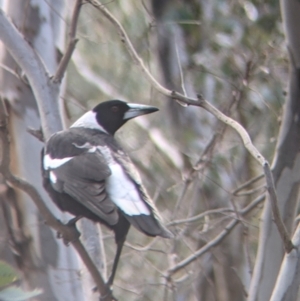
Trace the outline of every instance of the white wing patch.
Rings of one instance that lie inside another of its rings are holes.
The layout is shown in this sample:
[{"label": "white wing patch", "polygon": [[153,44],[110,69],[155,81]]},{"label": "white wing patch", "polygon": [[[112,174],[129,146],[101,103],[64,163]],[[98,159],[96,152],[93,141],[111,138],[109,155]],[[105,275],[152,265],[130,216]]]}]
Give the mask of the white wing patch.
[{"label": "white wing patch", "polygon": [[50,155],[48,154],[47,153],[44,157],[43,161],[44,169],[46,170],[50,169],[54,169],[57,168],[66,163],[74,157],[67,157],[60,159],[52,159]]},{"label": "white wing patch", "polygon": [[111,175],[107,178],[106,183],[106,190],[109,196],[114,203],[126,214],[131,216],[136,215],[142,215],[140,214],[150,215],[151,213],[149,209],[142,199],[138,192],[136,187],[132,181],[128,177],[121,166],[115,160],[110,150],[107,146],[98,146],[97,148],[102,154],[105,158],[108,164],[111,171]]},{"label": "white wing patch", "polygon": [[54,172],[52,171],[51,170],[49,174],[50,180],[53,184],[56,184],[57,180],[57,178]]},{"label": "white wing patch", "polygon": [[106,179],[107,186],[106,190],[112,201],[125,213],[130,216],[137,215],[145,214],[146,215],[150,215],[151,213],[147,206],[141,198],[134,184],[127,176],[120,165],[112,162],[109,166],[111,170],[112,174]]}]

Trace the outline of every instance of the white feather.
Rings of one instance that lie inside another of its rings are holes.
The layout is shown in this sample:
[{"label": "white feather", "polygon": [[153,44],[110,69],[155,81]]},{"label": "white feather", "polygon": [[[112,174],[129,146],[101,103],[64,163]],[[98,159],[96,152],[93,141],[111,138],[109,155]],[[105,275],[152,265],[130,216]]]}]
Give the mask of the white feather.
[{"label": "white feather", "polygon": [[44,157],[43,162],[44,168],[45,170],[58,168],[60,166],[64,164],[73,158],[74,157],[67,157],[60,159],[52,159],[50,155],[48,154],[47,153]]},{"label": "white feather", "polygon": [[150,211],[146,205],[141,198],[134,184],[128,177],[125,173],[121,166],[114,163],[109,165],[112,173],[110,177],[107,178],[107,192],[113,202],[125,213],[131,216],[134,215],[139,215],[141,214],[150,215]]},{"label": "white feather", "polygon": [[107,178],[106,183],[106,190],[109,196],[114,203],[125,213],[131,216],[134,215],[142,215],[140,214],[150,215],[151,213],[139,194],[136,187],[130,178],[126,174],[121,166],[114,159],[109,148],[106,146],[97,146],[98,150],[102,153],[106,160],[108,164],[111,171],[111,175]]},{"label": "white feather", "polygon": [[96,113],[92,111],[89,111],[87,112],[71,125],[71,128],[77,127],[81,127],[88,128],[97,129],[103,132],[107,133],[107,132],[97,121],[96,117]]},{"label": "white feather", "polygon": [[96,152],[97,148],[97,147],[90,144],[91,143],[86,142],[85,144],[81,145],[82,146],[75,144],[77,143],[73,143],[74,146],[78,148],[83,148],[88,149],[88,153],[92,153]]},{"label": "white feather", "polygon": [[57,182],[57,178],[54,172],[52,171],[50,171],[50,175],[49,176],[52,183],[55,184]]}]

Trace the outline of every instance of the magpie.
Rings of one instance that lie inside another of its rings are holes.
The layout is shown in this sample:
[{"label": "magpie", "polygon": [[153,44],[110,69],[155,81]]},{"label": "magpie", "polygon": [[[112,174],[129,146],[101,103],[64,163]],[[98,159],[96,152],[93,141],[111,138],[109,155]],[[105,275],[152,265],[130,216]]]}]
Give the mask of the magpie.
[{"label": "magpie", "polygon": [[53,201],[62,211],[66,211],[79,218],[84,217],[103,224],[114,231],[117,248],[111,274],[107,284],[112,285],[121,253],[130,225],[132,225],[140,231],[149,236],[160,236],[168,239],[173,236],[171,232],[163,226],[160,216],[154,204],[143,185],[139,175],[128,155],[117,142],[114,137],[115,132],[130,119],[143,115],[158,111],[157,107],[128,103],[118,100],[111,100],[100,103],[81,117],[68,129],[53,134],[47,142],[43,150],[42,159],[42,165],[43,185]]}]

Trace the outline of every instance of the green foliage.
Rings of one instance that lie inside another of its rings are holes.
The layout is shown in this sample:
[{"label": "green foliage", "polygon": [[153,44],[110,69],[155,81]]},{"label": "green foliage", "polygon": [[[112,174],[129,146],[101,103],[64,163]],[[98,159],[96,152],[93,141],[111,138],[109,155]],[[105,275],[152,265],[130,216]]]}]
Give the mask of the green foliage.
[{"label": "green foliage", "polygon": [[13,283],[18,279],[18,275],[16,271],[8,264],[5,262],[1,260],[0,261],[0,290],[5,287]]},{"label": "green foliage", "polygon": [[20,287],[16,285],[15,284],[19,277],[15,269],[11,266],[5,262],[0,260],[0,300],[3,301],[24,301],[37,296],[41,294],[43,290],[37,289],[30,291],[25,291]]}]

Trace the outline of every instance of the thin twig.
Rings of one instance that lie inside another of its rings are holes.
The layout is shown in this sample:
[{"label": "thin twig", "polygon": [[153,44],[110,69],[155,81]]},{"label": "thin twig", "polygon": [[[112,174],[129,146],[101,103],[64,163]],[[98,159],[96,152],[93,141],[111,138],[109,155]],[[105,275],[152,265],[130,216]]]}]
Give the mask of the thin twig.
[{"label": "thin twig", "polygon": [[45,142],[45,141],[42,130],[40,129],[34,129],[30,127],[28,129],[27,127],[27,132],[33,136],[41,142]]},{"label": "thin twig", "polygon": [[233,196],[234,195],[238,195],[238,191],[239,192],[245,188],[253,184],[258,181],[264,177],[264,174],[261,174],[247,181],[241,185],[233,191],[231,192]]},{"label": "thin twig", "polygon": [[260,185],[259,187],[247,190],[243,192],[237,193],[234,195],[238,197],[244,196],[248,196],[258,192],[262,192],[261,193],[266,191],[266,185]]},{"label": "thin twig", "polygon": [[6,71],[10,73],[12,75],[19,79],[21,79],[21,78],[15,71],[8,67],[2,64],[0,64],[0,68],[1,68]]},{"label": "thin twig", "polygon": [[175,42],[175,46],[176,54],[178,65],[180,77],[181,84],[182,90],[185,96],[187,96],[187,90],[186,92],[184,77],[181,63],[180,58],[178,47],[178,44],[176,40]]},{"label": "thin twig", "polygon": [[60,82],[62,79],[67,68],[69,62],[71,58],[73,52],[78,41],[76,37],[76,32],[79,15],[82,4],[82,0],[76,0],[76,1],[72,15],[70,29],[68,36],[69,36],[69,39],[67,47],[65,53],[60,61],[60,62],[55,74],[52,79],[54,83]]},{"label": "thin twig", "polygon": [[[152,75],[142,60],[137,53],[121,23],[115,18],[103,4],[95,0],[87,0],[89,3],[102,12],[105,17],[116,27],[119,34],[122,42],[127,49],[136,64],[141,67],[142,71],[144,72],[146,76],[151,82],[155,87],[155,88],[163,94],[168,95],[170,98],[171,96],[170,90],[169,90],[165,88],[159,83],[156,80]],[[195,103],[198,103],[197,99]]]},{"label": "thin twig", "polygon": [[[224,230],[219,233],[216,237],[201,248],[194,253],[178,263],[173,267],[166,272],[166,277],[169,278],[175,273],[184,268],[188,265],[193,262],[212,248],[216,246],[223,241],[226,236],[233,230],[236,225],[240,223],[240,219],[234,219],[228,223],[227,226],[225,226]],[[264,200],[264,196],[260,196],[240,211],[240,215],[243,216],[247,214],[252,210],[260,203]]]},{"label": "thin twig", "polygon": [[213,151],[218,139],[223,134],[219,135],[218,131],[217,131],[210,140],[204,149],[202,153],[199,158],[195,164],[190,170],[184,180],[184,185],[182,190],[177,200],[174,210],[173,215],[173,219],[175,218],[182,202],[184,199],[185,195],[187,192],[190,185],[195,178],[198,174],[203,172],[206,167],[210,162],[210,160],[212,156]]},{"label": "thin twig", "polygon": [[231,213],[235,211],[231,208],[217,208],[219,209],[214,209],[208,210],[197,215],[182,219],[175,220],[171,222],[168,223],[167,226],[172,226],[182,224],[190,223],[198,221],[208,215],[215,214],[220,214]]}]

